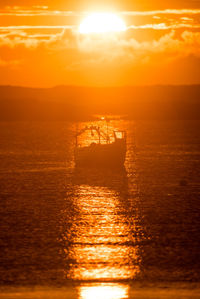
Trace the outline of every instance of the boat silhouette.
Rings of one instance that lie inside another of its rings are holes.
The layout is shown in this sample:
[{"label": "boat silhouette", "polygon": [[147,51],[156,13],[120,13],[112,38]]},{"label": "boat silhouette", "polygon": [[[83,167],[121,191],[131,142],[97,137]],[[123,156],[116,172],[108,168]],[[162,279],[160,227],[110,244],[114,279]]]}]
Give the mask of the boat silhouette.
[{"label": "boat silhouette", "polygon": [[[82,129],[76,133],[75,157],[75,165],[78,167],[123,167],[124,165],[126,154],[126,131],[114,130],[112,132],[112,137],[108,133],[108,129],[106,133],[100,128],[102,127],[91,125],[93,126],[87,126]],[[98,138],[97,142],[92,142],[87,146],[81,146],[78,142],[78,137],[87,131],[91,131],[91,135],[97,133]]]}]

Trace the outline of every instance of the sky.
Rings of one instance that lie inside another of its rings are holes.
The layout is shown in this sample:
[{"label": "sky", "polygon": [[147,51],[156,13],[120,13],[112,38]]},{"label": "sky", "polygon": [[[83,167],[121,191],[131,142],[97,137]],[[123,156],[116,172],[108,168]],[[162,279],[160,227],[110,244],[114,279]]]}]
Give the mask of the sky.
[{"label": "sky", "polygon": [[[0,85],[15,85],[35,87],[49,87],[57,85],[108,86],[174,84],[200,84],[200,1],[196,0],[152,1],[138,0],[134,1],[126,0],[94,1],[88,0],[82,1],[42,0],[14,0],[8,1],[2,0],[0,4]],[[79,24],[94,11],[108,11],[114,13],[126,23],[127,30],[123,32],[106,34],[79,34]]]}]

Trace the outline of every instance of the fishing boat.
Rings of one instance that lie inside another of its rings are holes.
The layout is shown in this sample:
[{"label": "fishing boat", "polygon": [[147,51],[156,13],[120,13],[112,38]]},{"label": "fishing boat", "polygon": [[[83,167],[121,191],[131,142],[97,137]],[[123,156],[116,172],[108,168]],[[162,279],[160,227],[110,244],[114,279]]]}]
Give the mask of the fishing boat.
[{"label": "fishing boat", "polygon": [[[124,165],[126,154],[126,131],[113,130],[111,136],[108,132],[104,132],[101,127],[92,125],[93,126],[87,126],[82,129],[76,133],[75,158],[75,162],[76,166],[87,167],[123,167]],[[92,137],[95,133],[98,137],[96,142],[92,142],[87,146],[81,146],[78,141],[79,137],[87,131],[90,131]]]}]

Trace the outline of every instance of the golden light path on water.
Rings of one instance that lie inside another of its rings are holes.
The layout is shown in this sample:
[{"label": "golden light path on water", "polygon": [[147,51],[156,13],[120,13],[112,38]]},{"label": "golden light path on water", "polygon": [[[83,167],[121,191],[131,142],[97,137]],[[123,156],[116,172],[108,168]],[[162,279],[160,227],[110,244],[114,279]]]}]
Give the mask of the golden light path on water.
[{"label": "golden light path on water", "polygon": [[98,284],[100,285],[88,286],[81,286],[79,290],[79,298],[82,299],[107,299],[123,299],[128,298],[128,293],[129,289],[128,286],[121,284]]},{"label": "golden light path on water", "polygon": [[[133,245],[136,241],[132,231],[137,225],[134,215],[128,216],[127,209],[127,200],[126,196],[128,191],[127,176],[125,169],[118,171],[109,170],[103,171],[95,169],[91,170],[84,169],[76,172],[74,176],[73,205],[75,211],[71,225],[70,232],[72,239],[70,246],[66,251],[67,258],[72,261],[70,268],[65,272],[69,278],[80,282],[78,289],[79,299],[99,298],[110,299],[117,299],[128,298],[128,285],[124,282],[135,277],[139,271],[139,264],[138,247]],[[89,138],[93,137],[96,142],[96,135],[90,137],[87,133],[81,137],[81,144],[88,145]],[[107,129],[105,125],[103,129]]]},{"label": "golden light path on water", "polygon": [[105,187],[81,186],[77,189],[76,204],[79,209],[79,216],[73,224],[72,227],[72,231],[76,232],[69,253],[69,258],[76,261],[76,267],[71,269],[71,277],[80,280],[113,280],[128,279],[134,276],[137,271],[137,267],[130,268],[130,260],[134,261],[137,260],[137,255],[136,248],[126,245],[130,240],[128,233],[129,229],[126,219],[123,219],[123,215],[118,214],[119,209],[117,205],[119,200],[117,194],[113,191]]}]

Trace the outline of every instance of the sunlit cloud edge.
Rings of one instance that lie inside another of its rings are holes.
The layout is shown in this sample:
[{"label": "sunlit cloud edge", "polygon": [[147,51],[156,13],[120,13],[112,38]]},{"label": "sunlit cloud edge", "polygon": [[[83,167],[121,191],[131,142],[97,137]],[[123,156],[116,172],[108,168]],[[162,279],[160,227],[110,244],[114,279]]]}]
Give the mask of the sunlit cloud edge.
[{"label": "sunlit cloud edge", "polygon": [[[76,17],[87,15],[91,13],[91,11],[73,11],[53,10],[43,10],[33,9],[29,10],[23,9],[3,9],[5,10],[0,10],[0,16],[62,16],[67,17],[72,16]],[[145,16],[169,14],[176,15],[182,15],[180,14],[189,15],[187,14],[192,15],[200,14],[200,9],[166,9],[162,10],[158,10],[140,11],[116,11],[115,13],[120,14],[118,15],[137,16]]]}]

